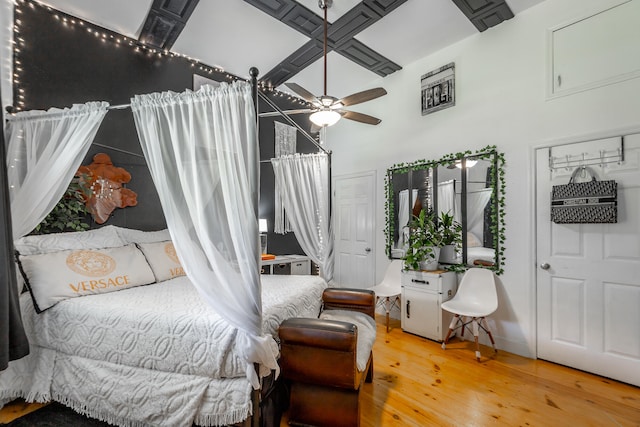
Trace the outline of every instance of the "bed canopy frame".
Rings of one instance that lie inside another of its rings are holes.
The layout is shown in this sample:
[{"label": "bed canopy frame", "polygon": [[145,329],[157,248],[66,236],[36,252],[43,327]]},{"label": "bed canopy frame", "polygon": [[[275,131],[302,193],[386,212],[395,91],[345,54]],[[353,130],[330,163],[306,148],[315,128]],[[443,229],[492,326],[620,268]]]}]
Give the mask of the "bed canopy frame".
[{"label": "bed canopy frame", "polygon": [[[250,70],[250,82],[257,129],[259,125],[259,117],[278,115],[297,130],[307,140],[328,157],[328,191],[329,220],[331,220],[331,156],[332,152],[324,147],[270,99],[258,89],[258,78],[259,70],[253,66]],[[261,418],[260,407],[261,395],[264,395],[265,385],[261,377],[261,388],[252,390],[251,398],[254,410],[252,415],[241,424],[245,426],[259,426]],[[6,237],[2,243],[6,254],[13,254],[13,243],[10,237],[12,234],[10,216],[10,209],[8,205],[8,196],[5,191],[6,198],[5,203],[6,213],[9,217],[4,222],[0,234]],[[254,189],[252,196],[253,208],[257,223],[259,216],[258,210],[259,200],[259,174],[253,174],[252,188]],[[259,114],[259,100],[261,100],[275,112]],[[6,177],[7,165],[3,139],[1,154],[3,172]],[[130,108],[131,104],[108,106],[106,110],[113,110]],[[141,155],[113,147],[104,146],[106,148],[132,155],[140,156]],[[20,317],[19,304],[9,304],[9,311],[18,309],[18,317]],[[8,274],[6,286],[15,288],[12,278]],[[254,157],[259,157],[259,152],[255,152],[251,161],[258,165],[261,161]],[[6,330],[16,326],[15,324],[3,325],[0,328]],[[8,112],[13,111],[12,107],[7,107]],[[256,365],[256,372],[260,371]],[[16,325],[21,329],[22,325]]]}]

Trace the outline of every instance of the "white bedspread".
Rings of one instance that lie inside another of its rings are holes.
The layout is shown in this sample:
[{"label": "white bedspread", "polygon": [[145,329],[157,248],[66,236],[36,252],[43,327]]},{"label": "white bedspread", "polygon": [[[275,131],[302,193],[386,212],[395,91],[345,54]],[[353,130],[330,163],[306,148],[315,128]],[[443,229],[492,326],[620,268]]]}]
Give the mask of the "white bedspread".
[{"label": "white bedspread", "polygon": [[[0,401],[18,397],[41,401],[53,399],[67,404],[78,411],[119,425],[134,426],[156,425],[161,426],[190,425],[194,421],[202,425],[217,425],[239,422],[251,413],[250,387],[234,345],[235,329],[230,326],[202,301],[186,276],[165,282],[104,294],[69,299],[40,314],[36,314],[28,294],[21,295],[21,305],[26,330],[33,348],[32,355],[0,374]],[[317,317],[326,283],[318,276],[276,276],[262,275],[263,327],[266,334],[276,335],[278,326],[288,317]]]}]

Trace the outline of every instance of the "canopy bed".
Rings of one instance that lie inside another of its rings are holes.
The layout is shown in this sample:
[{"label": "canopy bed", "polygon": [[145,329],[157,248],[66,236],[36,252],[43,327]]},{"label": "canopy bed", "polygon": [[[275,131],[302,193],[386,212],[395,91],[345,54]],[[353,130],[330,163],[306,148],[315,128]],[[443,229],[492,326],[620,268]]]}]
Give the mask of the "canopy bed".
[{"label": "canopy bed", "polygon": [[[315,214],[299,220],[295,235],[304,235],[306,254],[320,265],[325,276],[261,277],[257,206],[259,179],[257,140],[257,69],[251,69],[252,85],[241,82],[179,93],[168,92],[133,96],[131,106],[140,142],[159,195],[168,229],[157,232],[143,232],[110,226],[86,232],[23,237],[39,223],[63,193],[109,107],[107,103],[93,103],[54,113],[65,117],[63,129],[83,130],[59,141],[75,141],[73,150],[66,143],[52,143],[50,136],[59,133],[48,128],[44,155],[40,147],[32,147],[26,155],[11,154],[14,144],[9,141],[9,159],[29,160],[24,172],[11,181],[11,207],[15,221],[13,234],[20,268],[29,292],[19,296],[25,330],[31,342],[31,355],[10,363],[7,370],[0,372],[0,405],[20,396],[30,401],[56,400],[90,416],[123,426],[154,425],[172,426],[246,424],[259,425],[258,408],[262,379],[278,371],[278,346],[274,338],[282,320],[292,317],[317,317],[320,307],[321,295],[331,277],[333,252],[328,201],[307,200]],[[327,179],[318,197],[329,197],[329,155],[308,157],[307,180],[303,183],[314,188],[317,179]],[[7,134],[30,142],[26,127],[18,127],[23,116],[39,114],[33,111],[8,122],[19,130]],[[45,165],[51,170],[45,191],[31,172]],[[35,124],[49,122],[36,116]]]}]

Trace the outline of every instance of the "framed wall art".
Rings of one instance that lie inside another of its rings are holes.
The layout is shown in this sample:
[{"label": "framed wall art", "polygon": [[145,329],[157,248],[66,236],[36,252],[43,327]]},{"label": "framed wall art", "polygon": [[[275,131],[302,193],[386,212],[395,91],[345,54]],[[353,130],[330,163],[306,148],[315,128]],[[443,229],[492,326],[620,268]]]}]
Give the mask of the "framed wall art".
[{"label": "framed wall art", "polygon": [[421,93],[422,115],[426,115],[455,105],[455,63],[450,63],[421,76]]}]

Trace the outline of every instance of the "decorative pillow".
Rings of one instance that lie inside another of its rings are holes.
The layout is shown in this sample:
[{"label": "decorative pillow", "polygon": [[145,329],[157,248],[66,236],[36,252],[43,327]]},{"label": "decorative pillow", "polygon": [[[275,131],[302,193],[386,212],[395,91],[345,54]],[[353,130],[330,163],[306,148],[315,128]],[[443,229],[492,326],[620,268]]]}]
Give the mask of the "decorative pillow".
[{"label": "decorative pillow", "polygon": [[69,250],[40,254],[19,256],[19,264],[28,288],[31,293],[36,311],[39,313],[66,299],[86,295],[111,292],[131,287],[148,284],[154,282],[154,276],[143,254],[133,243],[129,245],[114,248]]},{"label": "decorative pillow", "polygon": [[179,260],[174,246],[171,241],[164,241],[153,243],[139,243],[138,245],[144,254],[155,276],[157,282],[168,280],[180,276],[184,276],[185,272]]},{"label": "decorative pillow", "polygon": [[479,238],[474,234],[468,231],[467,236],[467,247],[471,248],[474,247],[479,247],[483,246],[483,245]]},{"label": "decorative pillow", "polygon": [[171,240],[171,237],[167,228],[166,229],[155,231],[144,231],[120,227],[115,227],[116,231],[123,243],[121,244],[138,243],[152,243]]},{"label": "decorative pillow", "polygon": [[115,226],[107,226],[87,231],[75,232],[54,233],[50,234],[25,236],[14,241],[16,250],[22,255],[29,255],[53,252],[64,250],[79,249],[91,249],[117,247],[126,244],[120,237],[117,232]]}]

